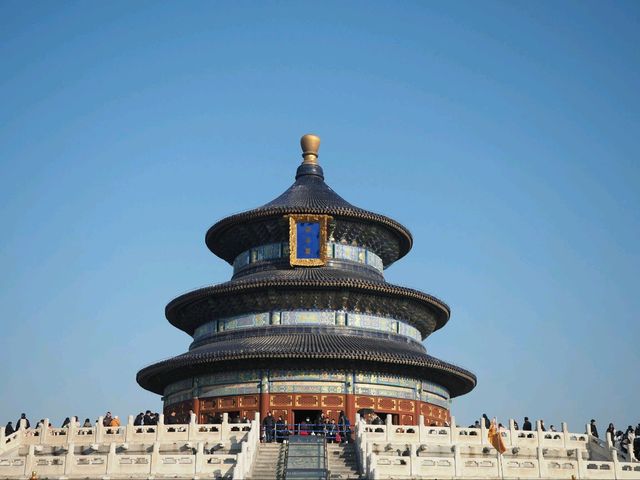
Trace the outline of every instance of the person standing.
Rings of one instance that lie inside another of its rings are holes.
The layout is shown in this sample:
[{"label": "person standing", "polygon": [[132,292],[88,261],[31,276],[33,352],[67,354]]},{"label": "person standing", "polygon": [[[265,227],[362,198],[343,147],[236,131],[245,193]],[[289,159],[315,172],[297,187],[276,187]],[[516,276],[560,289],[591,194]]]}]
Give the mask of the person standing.
[{"label": "person standing", "polygon": [[134,426],[139,426],[143,425],[144,417],[144,413],[141,412],[135,417],[134,422]]},{"label": "person standing", "polygon": [[275,430],[276,430],[275,434],[276,442],[281,444],[285,440],[287,435],[289,434],[286,423],[284,421],[282,416],[279,416],[275,424]]},{"label": "person standing", "polygon": [[14,433],[15,431],[12,425],[12,422],[10,421],[6,424],[5,431],[5,436],[8,436]]},{"label": "person standing", "polygon": [[106,413],[103,419],[103,425],[104,427],[108,427],[111,426],[112,420],[113,420],[111,412],[106,412]]},{"label": "person standing", "polygon": [[614,427],[613,423],[610,423],[605,433],[610,435],[610,440],[612,443],[613,444],[615,443],[616,435],[615,427]]},{"label": "person standing", "polygon": [[490,428],[491,422],[486,413],[483,413],[482,418],[486,429]]},{"label": "person standing", "polygon": [[532,429],[532,425],[528,417],[524,417],[524,420],[522,428],[523,431],[531,431]]},{"label": "person standing", "polygon": [[267,415],[263,421],[263,428],[265,432],[265,438],[267,443],[272,443],[274,435],[275,421],[270,410]]},{"label": "person standing", "polygon": [[28,419],[27,418],[25,413],[22,413],[20,418],[19,419],[16,424],[16,430],[18,430],[22,428],[26,429],[30,428],[30,423]]},{"label": "person standing", "polygon": [[590,424],[591,431],[591,435],[595,437],[595,438],[599,438],[598,432],[597,430],[596,423],[595,419],[591,419]]}]

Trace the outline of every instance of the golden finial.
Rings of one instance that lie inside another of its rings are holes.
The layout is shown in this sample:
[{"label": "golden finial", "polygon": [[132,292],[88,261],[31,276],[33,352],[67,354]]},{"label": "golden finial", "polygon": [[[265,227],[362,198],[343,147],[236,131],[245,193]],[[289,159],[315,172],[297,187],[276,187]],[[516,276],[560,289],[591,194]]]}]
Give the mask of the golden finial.
[{"label": "golden finial", "polygon": [[320,139],[318,136],[311,134],[307,134],[302,137],[300,142],[303,153],[302,152],[303,160],[303,164],[317,164],[318,152],[320,144]]}]

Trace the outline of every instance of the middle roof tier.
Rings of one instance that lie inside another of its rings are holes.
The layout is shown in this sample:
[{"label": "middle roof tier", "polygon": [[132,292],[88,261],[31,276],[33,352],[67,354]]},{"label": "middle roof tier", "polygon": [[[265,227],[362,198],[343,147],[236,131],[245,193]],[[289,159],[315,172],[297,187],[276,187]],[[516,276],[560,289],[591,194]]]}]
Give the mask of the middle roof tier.
[{"label": "middle roof tier", "polygon": [[372,314],[398,319],[418,329],[423,339],[446,324],[450,315],[450,309],[444,302],[433,296],[416,290],[391,284],[356,272],[327,267],[264,271],[240,277],[227,282],[198,289],[180,296],[167,305],[165,314],[171,324],[191,335],[201,326],[216,319],[249,313],[289,310],[328,310]]}]

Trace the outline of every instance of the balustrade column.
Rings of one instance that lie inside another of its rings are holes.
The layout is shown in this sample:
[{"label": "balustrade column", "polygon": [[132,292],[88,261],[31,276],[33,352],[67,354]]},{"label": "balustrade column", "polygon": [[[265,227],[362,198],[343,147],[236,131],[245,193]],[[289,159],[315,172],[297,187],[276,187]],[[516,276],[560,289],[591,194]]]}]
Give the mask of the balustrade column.
[{"label": "balustrade column", "polygon": [[537,446],[537,456],[539,467],[539,472],[540,478],[548,478],[548,471],[546,463],[544,456],[543,448],[539,446],[538,448]]},{"label": "balustrade column", "polygon": [[450,444],[454,444],[455,440],[457,437],[457,426],[455,418],[455,416],[451,415],[450,416],[450,423],[449,436],[449,440]]},{"label": "balustrade column", "polygon": [[195,474],[197,475],[202,472],[203,472],[204,468],[204,442],[198,442],[196,451],[195,460]]},{"label": "balustrade column", "polygon": [[6,442],[5,427],[0,427],[0,451],[4,450],[5,448]]},{"label": "balustrade column", "polygon": [[27,456],[25,460],[25,470],[24,472],[25,476],[30,477],[35,465],[35,445],[29,445],[28,452]]},{"label": "balustrade column", "polygon": [[453,447],[454,459],[454,468],[455,476],[457,477],[461,477],[463,473],[463,467],[462,458],[460,450],[460,445],[456,444],[455,443]]},{"label": "balustrade column", "polygon": [[418,435],[418,441],[421,442],[425,442],[426,440],[426,434],[427,430],[425,429],[424,422],[424,415],[420,414],[418,417],[418,429],[417,427]]},{"label": "balustrade column", "polygon": [[415,444],[412,443],[409,445],[410,451],[409,459],[410,463],[410,474],[412,478],[417,478],[419,475],[419,469],[420,463],[416,451]]},{"label": "balustrade column", "polygon": [[613,449],[614,448],[614,444],[611,432],[606,431],[608,432],[605,432],[606,438],[606,444],[609,450]]},{"label": "balustrade column", "polygon": [[133,422],[134,424],[134,419],[133,415],[129,415],[127,418],[127,423],[125,429],[125,442],[128,442],[133,441],[135,432]]},{"label": "balustrade column", "polygon": [[109,443],[109,451],[107,457],[107,464],[106,469],[107,471],[107,475],[114,473],[116,466],[117,459],[116,452],[116,443]]},{"label": "balustrade column", "polygon": [[[581,450],[576,448],[575,451],[576,459],[577,463],[578,477],[579,479],[583,478],[587,478],[587,473],[585,463],[582,457],[582,453]],[[590,430],[589,426],[587,423],[588,430]],[[590,431],[589,434],[590,436]]]},{"label": "balustrade column", "polygon": [[613,469],[615,473],[616,478],[622,478],[622,471],[621,466],[616,453],[615,449],[612,449],[612,453]]},{"label": "balustrade column", "polygon": [[567,424],[566,422],[561,422],[561,427],[563,439],[563,445],[566,449],[570,441],[570,437]]},{"label": "balustrade column", "polygon": [[509,426],[510,436],[509,434],[510,440],[510,445],[513,446],[516,444],[517,440],[517,431],[515,428],[515,423],[514,419],[509,419]]},{"label": "balustrade column", "polygon": [[543,434],[541,422],[540,420],[536,420],[536,422],[537,442],[538,446],[542,446],[543,442]]},{"label": "balustrade column", "polygon": [[104,442],[104,437],[105,429],[103,424],[104,418],[103,416],[99,416],[96,425],[96,431],[95,442],[99,444]]},{"label": "balustrade column", "polygon": [[41,432],[39,444],[47,444],[50,436],[50,431],[49,424],[50,422],[48,418],[45,418],[41,426],[42,429]]},{"label": "balustrade column", "polygon": [[488,432],[485,423],[484,417],[481,417],[480,421],[481,439],[481,444],[485,445],[489,443],[488,440]]},{"label": "balustrade column", "polygon": [[65,456],[64,472],[65,476],[73,475],[76,466],[76,462],[74,448],[74,443],[68,443],[68,448],[67,452]]},{"label": "balustrade column", "polygon": [[385,437],[387,442],[391,441],[393,433],[395,433],[392,429],[392,416],[391,414],[387,414],[387,416],[385,420]]},{"label": "balustrade column", "polygon": [[159,463],[160,463],[160,443],[156,441],[153,445],[152,449],[150,466],[151,470],[150,471],[151,475],[153,475],[157,472]]}]

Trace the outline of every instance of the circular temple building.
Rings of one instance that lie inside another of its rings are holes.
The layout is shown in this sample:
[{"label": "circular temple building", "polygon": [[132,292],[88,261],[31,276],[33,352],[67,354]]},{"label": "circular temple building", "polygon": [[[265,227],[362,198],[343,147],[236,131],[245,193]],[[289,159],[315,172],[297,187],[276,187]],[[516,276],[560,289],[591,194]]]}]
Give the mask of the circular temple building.
[{"label": "circular temple building", "polygon": [[352,422],[360,409],[374,410],[383,419],[390,414],[394,424],[416,424],[421,414],[427,424],[441,425],[450,420],[450,399],[473,390],[477,378],[468,371],[428,355],[422,341],[449,321],[450,309],[444,302],[426,293],[385,282],[383,270],[410,252],[413,240],[409,231],[393,219],[355,207],[336,194],[325,182],[322,167],[317,163],[319,138],[310,134],[302,137],[303,163],[298,167],[294,184],[280,196],[259,208],[227,217],[214,224],[205,235],[207,248],[234,267],[231,281],[182,294],[167,305],[165,314],[170,323],[194,338],[187,353],[148,366],[139,372],[136,379],[142,387],[163,396],[165,414],[174,409],[184,419],[192,409],[202,424],[221,412],[251,418],[258,411],[263,418],[268,411],[292,424],[321,413],[335,419],[343,409]]}]

